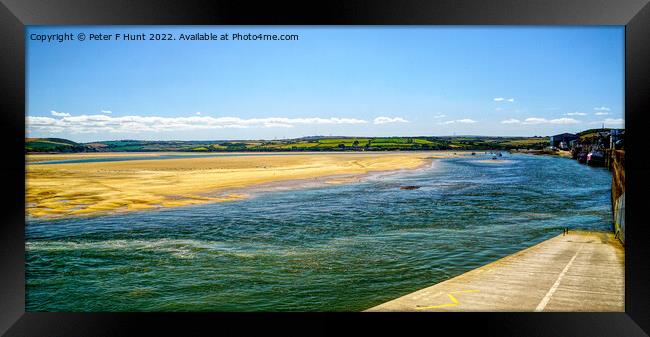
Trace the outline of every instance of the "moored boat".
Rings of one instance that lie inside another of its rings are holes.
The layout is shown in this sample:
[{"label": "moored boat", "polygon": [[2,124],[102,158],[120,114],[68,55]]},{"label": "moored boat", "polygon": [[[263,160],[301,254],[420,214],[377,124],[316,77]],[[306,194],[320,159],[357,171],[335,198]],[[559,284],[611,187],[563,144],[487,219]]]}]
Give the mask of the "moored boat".
[{"label": "moored boat", "polygon": [[581,163],[586,163],[588,154],[587,152],[579,152],[577,155],[576,159]]},{"label": "moored boat", "polygon": [[586,161],[587,165],[595,166],[599,166],[604,164],[605,162],[605,157],[603,152],[595,150],[594,150],[587,154],[587,156]]}]

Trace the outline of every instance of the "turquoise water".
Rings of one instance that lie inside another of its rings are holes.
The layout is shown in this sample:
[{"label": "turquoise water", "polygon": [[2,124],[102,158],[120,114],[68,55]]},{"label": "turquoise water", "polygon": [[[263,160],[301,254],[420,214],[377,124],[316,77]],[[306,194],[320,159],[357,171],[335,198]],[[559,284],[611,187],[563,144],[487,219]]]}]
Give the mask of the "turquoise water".
[{"label": "turquoise water", "polygon": [[[562,228],[606,230],[611,228],[610,186],[612,177],[606,169],[585,166],[569,159],[527,155],[504,156],[500,164],[478,162],[492,156],[481,155],[432,161],[432,166],[416,171],[374,175],[358,183],[259,193],[249,200],[139,212],[119,215],[53,220],[28,219],[26,230],[26,311],[359,311],[458,275],[561,233]],[[399,189],[406,185],[422,186],[414,190]]]}]

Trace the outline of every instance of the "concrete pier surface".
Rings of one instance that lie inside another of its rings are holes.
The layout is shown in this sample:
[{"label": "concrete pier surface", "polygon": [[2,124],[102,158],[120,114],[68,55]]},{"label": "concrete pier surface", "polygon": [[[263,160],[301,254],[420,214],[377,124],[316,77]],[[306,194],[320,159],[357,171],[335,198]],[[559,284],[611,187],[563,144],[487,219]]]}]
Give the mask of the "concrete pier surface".
[{"label": "concrete pier surface", "polygon": [[541,311],[584,312],[624,312],[624,248],[612,233],[598,232],[572,231],[567,235],[560,235],[506,257],[453,278],[371,308],[365,311],[483,311],[487,312],[500,311],[523,312]]}]

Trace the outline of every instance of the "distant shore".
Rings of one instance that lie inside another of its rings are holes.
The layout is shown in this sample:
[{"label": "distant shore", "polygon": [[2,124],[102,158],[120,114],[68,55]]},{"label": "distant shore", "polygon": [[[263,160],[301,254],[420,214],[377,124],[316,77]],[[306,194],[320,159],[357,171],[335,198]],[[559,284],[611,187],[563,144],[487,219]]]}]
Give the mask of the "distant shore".
[{"label": "distant shore", "polygon": [[533,150],[513,150],[510,152],[515,153],[529,154],[540,155],[546,155],[562,157],[567,158],[572,158],[571,151],[557,150],[559,151],[553,151],[542,149],[535,149]]},{"label": "distant shore", "polygon": [[[307,155],[296,154],[284,155],[275,153],[267,155],[161,159],[32,165],[27,165],[27,214],[36,217],[54,217],[101,214],[179,206],[243,199],[249,196],[245,193],[237,193],[264,184],[295,181],[317,178],[329,183],[343,183],[357,181],[356,177],[373,172],[418,169],[433,159],[462,155],[461,151],[434,151],[428,152],[322,153]],[[68,159],[126,156],[142,156],[142,153],[83,153],[85,154],[28,155],[26,161],[58,160],[64,157]],[[147,153],[153,157],[162,153]]]}]

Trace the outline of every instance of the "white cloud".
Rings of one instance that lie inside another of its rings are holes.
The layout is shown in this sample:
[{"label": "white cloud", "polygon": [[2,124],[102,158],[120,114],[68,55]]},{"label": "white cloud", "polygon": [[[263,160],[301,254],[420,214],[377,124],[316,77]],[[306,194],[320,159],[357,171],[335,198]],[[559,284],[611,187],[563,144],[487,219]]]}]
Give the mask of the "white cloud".
[{"label": "white cloud", "polygon": [[517,119],[511,118],[506,120],[501,121],[502,124],[517,124],[521,123],[521,121]]},{"label": "white cloud", "polygon": [[270,128],[277,127],[290,128],[294,127],[294,125],[286,123],[268,122],[266,123],[264,123],[264,127]]},{"label": "white cloud", "polygon": [[453,120],[437,123],[440,125],[445,125],[449,124],[460,123],[467,124],[476,123],[476,121],[468,118],[464,118],[466,119]]},{"label": "white cloud", "polygon": [[531,125],[538,124],[574,124],[579,123],[579,121],[572,118],[563,118],[553,119],[549,120],[544,118],[531,117],[524,120],[523,124],[527,124]]},{"label": "white cloud", "polygon": [[598,116],[603,115],[607,115],[610,113],[608,112],[596,112],[595,115],[600,115]]},{"label": "white cloud", "polygon": [[444,114],[437,114],[439,115],[435,115],[433,118],[437,119],[446,117],[446,115]]},{"label": "white cloud", "polygon": [[408,120],[398,117],[385,117],[381,116],[383,117],[378,117],[374,119],[374,124],[378,124],[397,123],[408,123]]},{"label": "white cloud", "polygon": [[558,118],[560,119],[555,119],[549,120],[549,123],[552,124],[574,124],[579,123],[579,121],[575,119],[571,118]]},{"label": "white cloud", "polygon": [[56,123],[57,120],[53,118],[48,117],[32,116],[34,117],[31,116],[27,117],[27,119],[28,123],[34,125],[49,125],[55,123]]},{"label": "white cloud", "polygon": [[201,112],[197,112],[194,114],[198,115],[201,115]]},{"label": "white cloud", "polygon": [[514,102],[514,98],[509,98],[497,97],[492,99],[496,102],[504,102],[502,101],[510,102]]},{"label": "white cloud", "polygon": [[471,119],[466,118],[464,119],[456,120],[456,122],[461,123],[476,123],[476,121]]},{"label": "white cloud", "polygon": [[503,101],[505,99],[501,97],[497,97],[497,98],[492,99],[497,102]]},{"label": "white cloud", "polygon": [[533,118],[529,118],[525,119],[523,123],[526,124],[538,124],[547,123],[548,121],[547,119],[541,118],[531,117]]},{"label": "white cloud", "polygon": [[623,126],[624,124],[624,119],[620,118],[616,119],[610,118],[606,118],[602,123],[609,126]]},{"label": "white cloud", "polygon": [[63,116],[59,118],[28,116],[26,121],[29,128],[36,130],[48,132],[93,133],[102,132],[125,133],[136,133],[145,131],[158,132],[188,130],[260,127],[270,128],[279,127],[292,127],[298,125],[364,124],[369,122],[364,120],[351,118],[290,118],[278,117],[245,119],[234,117],[221,117],[217,118],[205,116],[177,117],[133,116],[114,117],[105,115],[82,115],[80,116]]},{"label": "white cloud", "polygon": [[106,114],[112,114],[112,111],[108,110],[102,110],[99,112]]},{"label": "white cloud", "polygon": [[566,115],[571,116],[584,116],[588,114],[581,112],[568,112],[570,113],[566,113]]},{"label": "white cloud", "polygon": [[59,112],[52,110],[51,113],[51,115],[59,117],[65,117],[72,116],[69,113]]},{"label": "white cloud", "polygon": [[620,118],[616,119],[610,118],[608,118],[603,122],[608,123],[623,123],[624,121],[624,119]]},{"label": "white cloud", "polygon": [[600,107],[594,107],[594,110],[601,111],[610,111],[611,109],[607,107],[602,106]]}]

